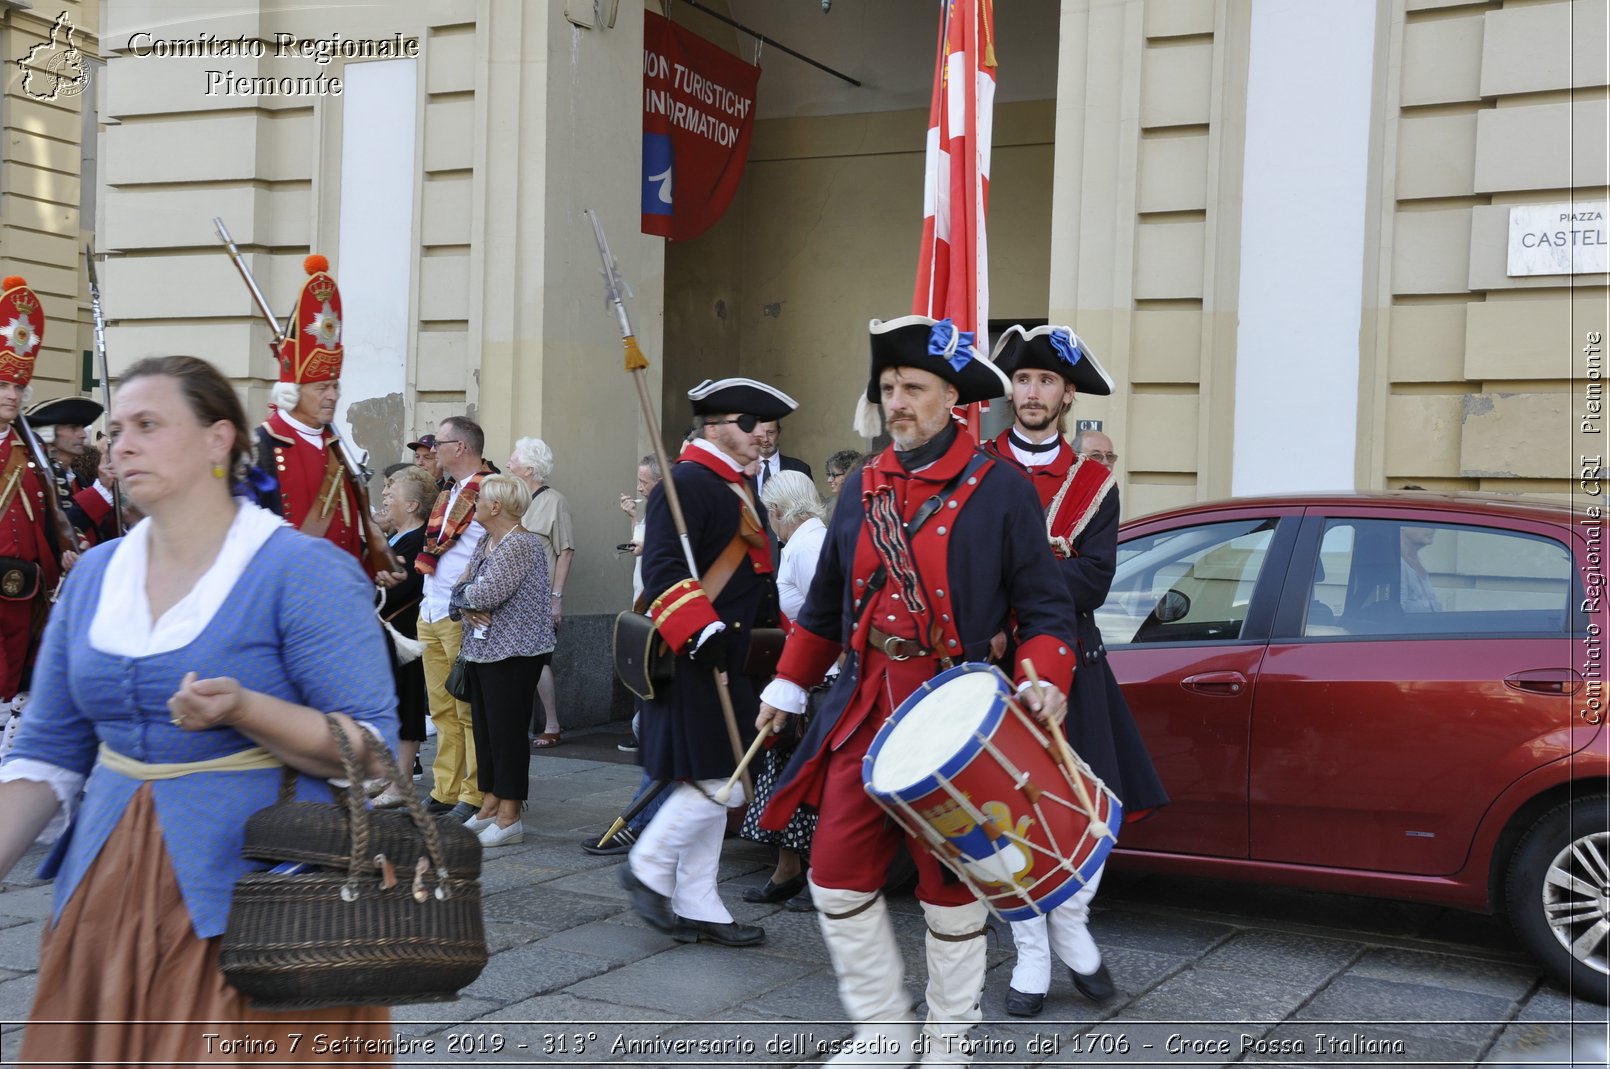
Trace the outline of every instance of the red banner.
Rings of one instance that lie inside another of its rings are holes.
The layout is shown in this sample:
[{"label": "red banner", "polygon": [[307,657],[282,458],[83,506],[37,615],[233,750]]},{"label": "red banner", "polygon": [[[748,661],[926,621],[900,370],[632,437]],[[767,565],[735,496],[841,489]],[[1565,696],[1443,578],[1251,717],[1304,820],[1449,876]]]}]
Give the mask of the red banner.
[{"label": "red banner", "polygon": [[697,236],[714,224],[728,208],[741,180],[753,132],[755,94],[761,70],[661,16],[645,10],[642,220],[642,232],[683,241]]},{"label": "red banner", "polygon": [[[940,0],[940,29],[926,149],[924,216],[912,312],[936,318],[950,318],[959,330],[976,333],[978,350],[988,353],[988,257],[986,224],[996,63],[993,46],[993,0]],[[978,439],[978,410],[985,405],[968,407],[967,420],[970,433]]]}]

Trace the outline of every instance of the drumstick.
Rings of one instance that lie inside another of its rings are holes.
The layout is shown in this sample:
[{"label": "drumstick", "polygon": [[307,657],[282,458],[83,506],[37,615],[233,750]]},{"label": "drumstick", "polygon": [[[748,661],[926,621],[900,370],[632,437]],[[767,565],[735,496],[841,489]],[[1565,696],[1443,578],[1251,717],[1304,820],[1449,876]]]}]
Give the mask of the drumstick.
[{"label": "drumstick", "polygon": [[[1060,761],[1064,765],[1086,811],[1093,820],[1097,819],[1097,811],[1091,798],[1075,757],[1060,724],[1050,726],[1049,730],[1055,744],[1055,750]],[[1025,658],[1019,663],[1032,686],[1040,687],[1041,681],[1031,660]]]},{"label": "drumstick", "polygon": [[776,733],[776,728],[768,725],[768,730],[758,733],[727,782],[713,794],[715,802],[725,805],[731,795],[732,788],[743,774],[767,738]]}]

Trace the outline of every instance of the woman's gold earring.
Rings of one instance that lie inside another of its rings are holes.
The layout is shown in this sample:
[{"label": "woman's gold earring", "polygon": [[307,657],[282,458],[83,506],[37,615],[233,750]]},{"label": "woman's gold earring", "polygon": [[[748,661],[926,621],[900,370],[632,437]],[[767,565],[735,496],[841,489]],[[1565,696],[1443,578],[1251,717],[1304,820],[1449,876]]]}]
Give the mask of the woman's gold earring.
[{"label": "woman's gold earring", "polygon": [[215,463],[212,467],[212,474],[214,478],[219,479],[225,478],[226,472],[224,466],[220,463]]}]

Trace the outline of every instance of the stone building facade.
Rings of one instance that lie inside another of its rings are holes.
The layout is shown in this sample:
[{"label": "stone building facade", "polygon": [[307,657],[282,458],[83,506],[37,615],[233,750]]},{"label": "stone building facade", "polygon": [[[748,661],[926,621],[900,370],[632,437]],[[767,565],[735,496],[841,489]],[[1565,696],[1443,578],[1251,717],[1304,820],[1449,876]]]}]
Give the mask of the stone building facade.
[{"label": "stone building facade", "polygon": [[[486,428],[494,461],[522,434],[549,441],[582,538],[565,600],[592,647],[630,594],[630,560],[604,550],[627,536],[616,502],[649,444],[602,295],[585,207],[599,211],[634,294],[630,304],[669,442],[686,426],[681,392],[702,377],[744,373],[772,381],[803,402],[785,426],[784,450],[817,466],[830,451],[859,444],[848,423],[865,364],[865,322],[910,308],[935,29],[933,0],[837,3],[707,0],[708,5],[860,81],[853,87],[674,0],[647,4],[764,68],[746,180],[724,218],[703,236],[678,245],[638,233],[643,19],[634,0],[422,0],[317,10],[279,0],[221,6],[199,0],[60,2],[1,5],[6,77],[0,259],[42,291],[53,322],[40,382],[56,393],[78,388],[89,338],[79,249],[88,237],[101,253],[114,369],[152,352],[189,352],[219,362],[258,413],[274,375],[267,330],[219,249],[211,219],[224,218],[272,302],[290,305],[307,251],[326,253],[344,287],[349,351],[341,419],[378,468],[403,456],[403,443],[448,413],[470,411]],[[1232,493],[1399,486],[1568,495],[1600,439],[1578,430],[1588,337],[1607,334],[1605,273],[1515,275],[1508,268],[1511,209],[1606,202],[1607,0],[1016,0],[996,5],[997,93],[990,210],[992,319],[1070,323],[1120,383],[1114,397],[1080,399],[1077,418],[1101,420],[1117,442],[1126,516]],[[69,15],[91,66],[87,92],[48,102],[24,94],[17,57],[47,37],[58,7]]]}]

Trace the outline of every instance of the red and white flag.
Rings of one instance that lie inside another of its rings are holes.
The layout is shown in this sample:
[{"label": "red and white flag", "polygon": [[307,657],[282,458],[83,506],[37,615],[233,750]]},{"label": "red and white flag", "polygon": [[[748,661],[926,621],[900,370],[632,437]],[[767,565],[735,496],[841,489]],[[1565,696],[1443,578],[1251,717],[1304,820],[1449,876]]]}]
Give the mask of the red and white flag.
[{"label": "red and white flag", "polygon": [[988,269],[986,221],[996,63],[993,48],[993,0],[940,0],[941,17],[936,69],[927,136],[923,229],[912,312],[938,319],[949,317],[959,330],[975,332],[979,351],[988,353]]}]

